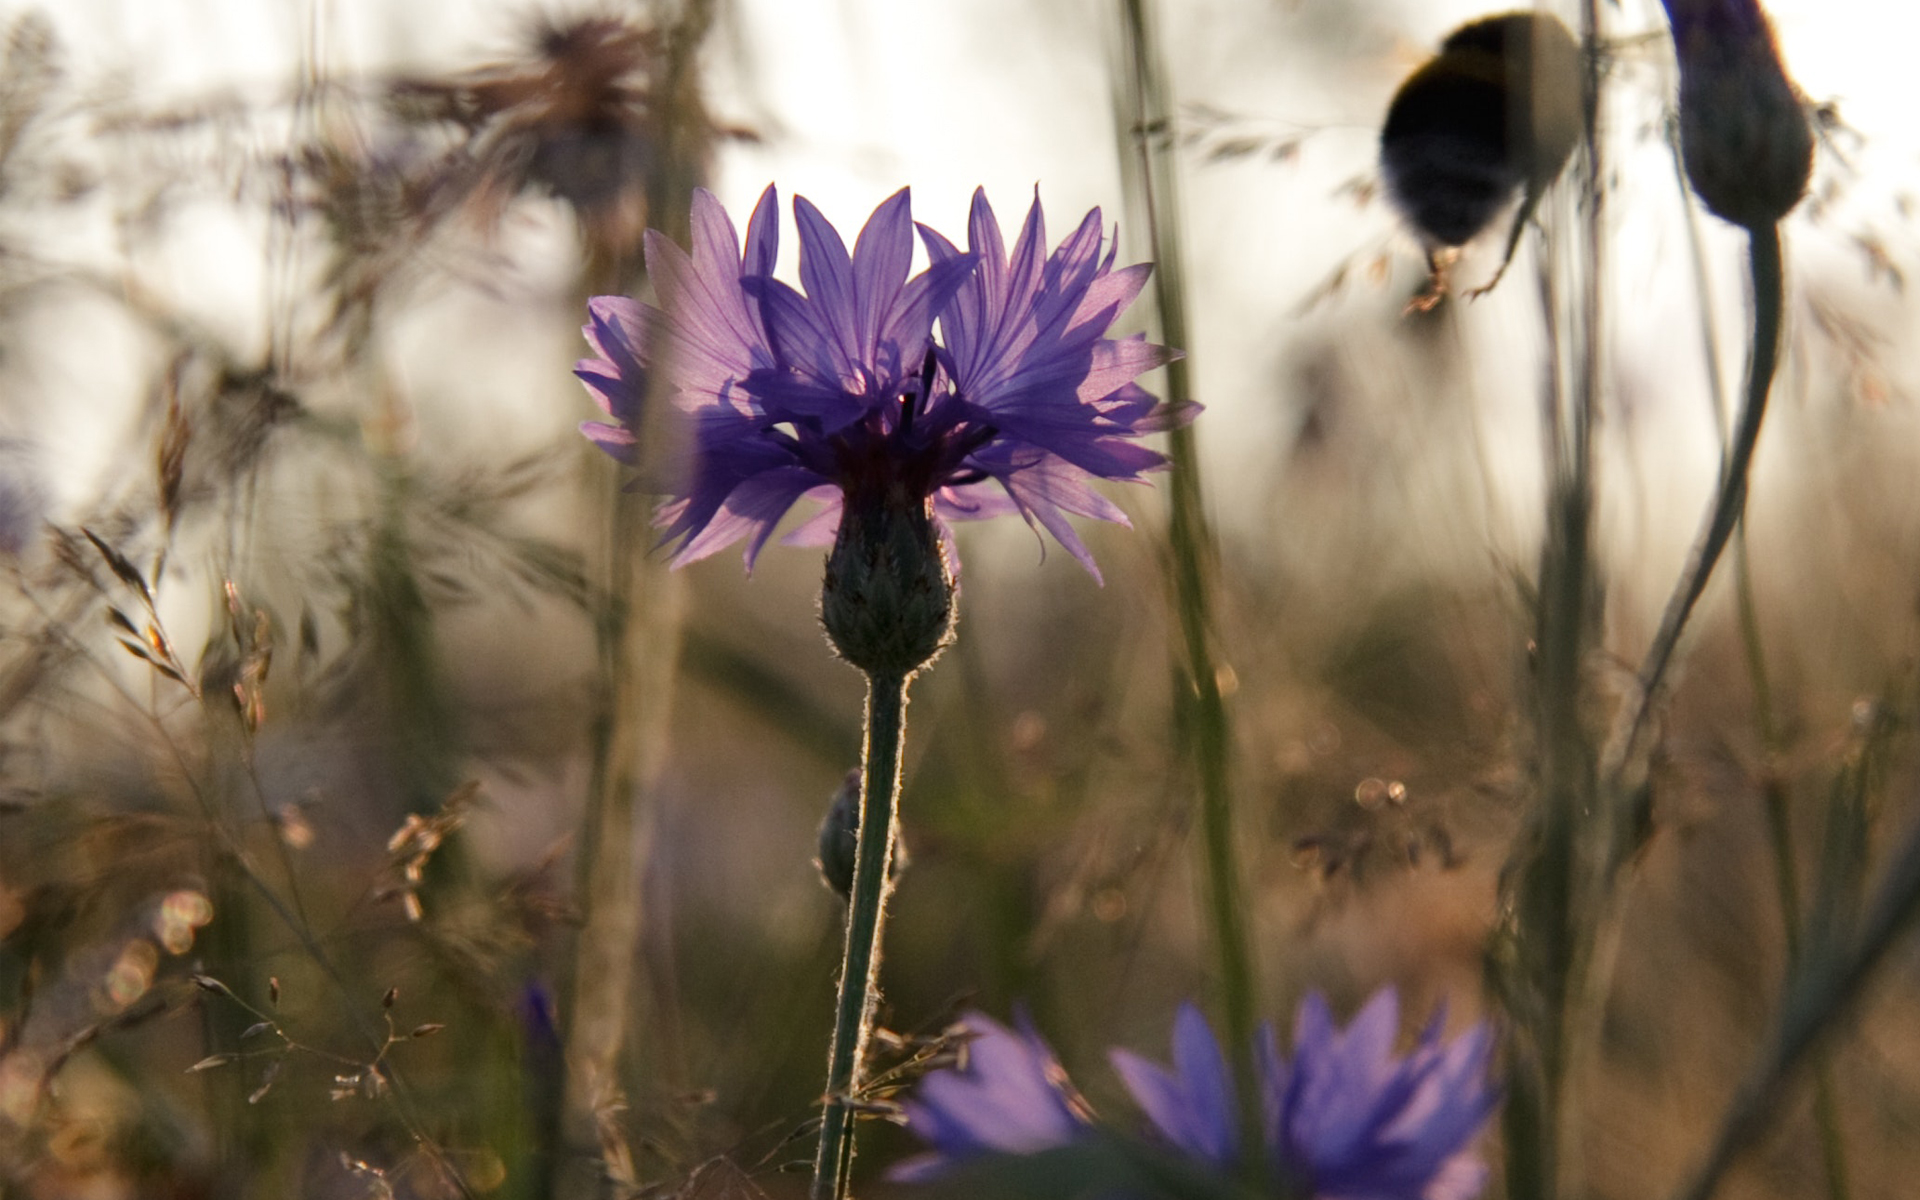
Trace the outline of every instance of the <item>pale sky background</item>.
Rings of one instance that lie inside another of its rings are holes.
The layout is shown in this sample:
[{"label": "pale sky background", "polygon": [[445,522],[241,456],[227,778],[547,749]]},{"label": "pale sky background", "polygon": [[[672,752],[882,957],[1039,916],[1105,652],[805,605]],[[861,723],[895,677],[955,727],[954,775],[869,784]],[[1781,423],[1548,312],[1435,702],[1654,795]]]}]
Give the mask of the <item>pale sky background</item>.
[{"label": "pale sky background", "polygon": [[[1499,5],[1401,0],[1361,11],[1338,0],[1187,0],[1158,6],[1175,99],[1241,115],[1258,131],[1311,130],[1294,161],[1184,162],[1185,243],[1193,290],[1191,355],[1197,396],[1210,407],[1200,432],[1230,535],[1255,536],[1269,518],[1278,454],[1301,421],[1297,362],[1318,353],[1340,359],[1358,321],[1379,325],[1418,275],[1418,251],[1379,202],[1361,208],[1336,193],[1341,182],[1372,170],[1377,123],[1394,88],[1451,26]],[[734,0],[712,45],[710,88],[720,116],[762,130],[765,141],[726,150],[714,186],[741,219],[767,181],[808,196],[849,236],[879,199],[911,183],[916,217],[961,240],[971,190],[984,184],[1010,231],[1039,184],[1056,238],[1095,204],[1119,220],[1121,189],[1111,105],[1114,6],[1097,0]],[[324,71],[459,69],[509,55],[524,8],[505,1],[318,0],[285,4],[254,0],[63,0],[49,9],[67,36],[78,78],[121,79],[142,95],[187,97],[222,87],[265,98],[279,94],[310,37]],[[1835,100],[1867,145],[1848,150],[1858,173],[1848,200],[1825,228],[1789,231],[1796,283],[1870,293],[1849,230],[1867,225],[1885,232],[1899,260],[1914,266],[1914,242],[1893,202],[1920,166],[1911,50],[1920,31],[1914,8],[1881,0],[1785,0],[1769,5],[1791,72],[1813,100]],[[1621,404],[1642,432],[1650,506],[1685,511],[1670,539],[1683,545],[1711,474],[1714,436],[1695,395],[1683,407],[1660,403],[1669,380],[1697,378],[1700,339],[1690,274],[1674,286],[1686,254],[1671,168],[1658,143],[1621,151],[1614,266]],[[514,314],[452,306],[395,331],[392,337],[488,415],[472,423],[497,438],[504,426],[534,440],[589,414],[556,367],[579,353],[570,325],[477,347],[453,364],[433,355],[439,339],[488,321],[523,329]],[[1533,374],[1497,369],[1531,346],[1531,272],[1517,271],[1497,294],[1463,314],[1461,332],[1473,353],[1477,438],[1516,517],[1487,532],[1492,542],[1518,544],[1537,499]],[[192,304],[229,314],[259,311],[261,229],[227,223],[201,231],[174,263],[151,263]],[[1742,336],[1740,240],[1725,228],[1707,231],[1728,378],[1738,380]],[[1357,276],[1345,299],[1300,316],[1300,299],[1344,259],[1391,253],[1392,283]],[[1665,29],[1654,0],[1629,0],[1609,17],[1618,35]],[[1626,51],[1643,121],[1656,115],[1654,53]],[[1388,394],[1421,384],[1418,363],[1395,376],[1389,351],[1372,385]],[[56,420],[41,435],[84,456],[88,437]],[[1417,470],[1415,448],[1385,446],[1383,471]],[[1896,331],[1913,317],[1889,295],[1871,302]],[[1920,395],[1911,362],[1894,360],[1891,381]],[[541,280],[536,252],[521,284],[564,288],[564,279]],[[541,246],[537,219],[524,232],[529,248]]]}]

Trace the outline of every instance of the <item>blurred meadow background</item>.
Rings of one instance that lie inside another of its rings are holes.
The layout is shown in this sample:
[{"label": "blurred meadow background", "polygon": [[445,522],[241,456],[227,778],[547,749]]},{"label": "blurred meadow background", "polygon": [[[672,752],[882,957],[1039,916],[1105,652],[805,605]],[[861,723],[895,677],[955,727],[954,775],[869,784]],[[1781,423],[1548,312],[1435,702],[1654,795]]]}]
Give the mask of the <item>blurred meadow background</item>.
[{"label": "blurred meadow background", "polygon": [[[575,432],[597,410],[572,375],[588,295],[643,292],[642,229],[684,239],[691,188],[712,187],[739,223],[769,180],[818,204],[844,233],[903,184],[921,221],[956,237],[977,184],[1010,222],[1039,186],[1056,240],[1090,207],[1184,299],[1219,668],[1259,1013],[1282,1020],[1315,988],[1341,1013],[1393,982],[1413,1024],[1443,1001],[1455,1029],[1490,1011],[1483,979],[1504,864],[1534,800],[1528,685],[1545,497],[1540,239],[1488,297],[1409,314],[1426,263],[1378,192],[1378,124],[1394,88],[1473,7],[1458,0],[1167,0],[1149,13],[1165,119],[1143,100],[1124,4],[1081,0],[688,0],[597,4],[59,0],[0,3],[0,997],[0,1194],[25,1197],[802,1196],[841,939],[841,912],[813,866],[818,823],[859,752],[862,684],[819,633],[820,552],[771,546],[748,578],[732,552],[670,572],[620,471]],[[1745,542],[1706,594],[1652,760],[1649,830],[1621,890],[1617,964],[1578,1099],[1581,1196],[1668,1195],[1695,1166],[1779,1006],[1791,939],[1816,903],[1855,905],[1914,823],[1920,610],[1920,357],[1914,344],[1915,16],[1872,0],[1780,0],[1770,11],[1821,134],[1812,194],[1787,222],[1786,351],[1756,469]],[[1028,1010],[1098,1107],[1118,1097],[1105,1046],[1163,1056],[1170,1013],[1211,990],[1162,487],[1109,490],[1136,526],[1084,528],[1105,586],[1015,521],[962,529],[961,639],[915,687],[902,813],[909,852],[884,959],[881,1064],[910,1083],[918,1045],[964,1009]],[[1603,632],[1585,671],[1598,709],[1623,697],[1708,499],[1747,330],[1741,239],[1687,203],[1670,136],[1674,64],[1658,4],[1610,5],[1596,536]],[[1920,1169],[1920,960],[1902,944],[1720,1196],[1906,1198]],[[878,1176],[914,1142],[878,1119],[862,1127],[861,1193],[905,1194]],[[1498,265],[1499,236],[1470,245],[1457,273],[1471,287]],[[1142,146],[1173,166],[1148,215]],[[1149,288],[1127,327],[1165,341]]]}]

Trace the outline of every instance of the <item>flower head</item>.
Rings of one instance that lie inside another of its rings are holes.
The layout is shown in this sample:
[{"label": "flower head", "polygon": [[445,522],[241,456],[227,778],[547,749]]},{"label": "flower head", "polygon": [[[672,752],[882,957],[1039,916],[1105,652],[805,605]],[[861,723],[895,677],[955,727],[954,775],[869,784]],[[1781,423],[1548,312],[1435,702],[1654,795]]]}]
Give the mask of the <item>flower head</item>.
[{"label": "flower head", "polygon": [[1268,1150],[1283,1175],[1308,1181],[1314,1197],[1372,1197],[1381,1200],[1469,1200],[1484,1187],[1486,1171],[1469,1144],[1495,1108],[1498,1093],[1486,1080],[1493,1039],[1489,1027],[1481,1023],[1449,1042],[1442,1041],[1443,1014],[1435,1014],[1406,1057],[1393,1054],[1399,1027],[1398,995],[1390,987],[1375,994],[1343,1031],[1335,1025],[1322,997],[1309,995],[1297,1014],[1292,1063],[1280,1058],[1269,1027],[1260,1040]]},{"label": "flower head", "polygon": [[1068,513],[1125,523],[1124,513],[1090,487],[1093,478],[1134,480],[1165,461],[1134,440],[1187,418],[1160,405],[1133,380],[1173,355],[1139,338],[1108,338],[1109,327],[1145,283],[1146,266],[1114,269],[1112,249],[1102,256],[1098,209],[1049,254],[1037,198],[1010,254],[983,192],[975,193],[966,252],[919,226],[930,265],[911,275],[915,228],[904,188],[877,208],[849,250],[835,229],[802,197],[792,206],[800,241],[800,290],[772,277],[778,237],[777,196],[768,188],[749,221],[744,251],[733,225],[711,193],[695,192],[690,253],[650,231],[646,249],[658,307],[607,296],[593,300],[587,334],[599,355],[575,368],[615,422],[584,427],[603,448],[631,461],[646,369],[666,370],[675,407],[691,431],[682,469],[657,484],[671,495],[656,517],[682,565],[745,539],[749,567],[782,516],[803,496],[822,502],[822,512],[789,535],[796,544],[827,544],[848,508],[929,506],[943,536],[946,522],[1016,512],[1048,531],[1092,571],[1091,558],[1066,519]]},{"label": "flower head", "polygon": [[1795,207],[1805,193],[1811,173],[1812,132],[1798,93],[1784,71],[1767,18],[1756,0],[1663,0],[1672,28],[1680,74],[1679,118],[1682,156],[1689,182],[1708,209],[1730,222],[1751,229],[1774,224]]},{"label": "flower head", "polygon": [[957,1162],[991,1153],[1026,1154],[1067,1144],[1090,1128],[1089,1114],[1048,1046],[1021,1015],[1018,1030],[1010,1029],[977,1012],[969,1012],[960,1021],[971,1036],[962,1066],[931,1073],[904,1106],[908,1128],[930,1144],[932,1151],[902,1163],[889,1172],[891,1178],[910,1181],[931,1178]]},{"label": "flower head", "polygon": [[[1264,1026],[1255,1049],[1266,1157],[1286,1195],[1329,1200],[1471,1200],[1485,1185],[1486,1173],[1470,1144],[1495,1107],[1498,1095],[1487,1079],[1492,1033],[1483,1023],[1450,1041],[1442,1039],[1442,1016],[1434,1017],[1405,1057],[1393,1053],[1399,1028],[1397,995],[1390,987],[1377,993],[1343,1031],[1318,995],[1309,996],[1297,1014],[1292,1061],[1281,1056],[1272,1028]],[[952,1161],[986,1153],[1028,1153],[1070,1142],[1088,1127],[1077,1109],[1059,1108],[1046,1097],[1072,1095],[1051,1056],[1030,1030],[1019,1036],[995,1026],[994,1054],[976,1058],[966,1071],[930,1075],[908,1107],[908,1126],[936,1148],[895,1176],[916,1179]],[[1224,1174],[1241,1160],[1239,1103],[1225,1057],[1205,1020],[1192,1005],[1184,1005],[1176,1018],[1170,1069],[1122,1049],[1111,1052],[1112,1062],[1158,1138],[1174,1152]],[[992,1137],[969,1136],[978,1129],[991,1129]]]}]

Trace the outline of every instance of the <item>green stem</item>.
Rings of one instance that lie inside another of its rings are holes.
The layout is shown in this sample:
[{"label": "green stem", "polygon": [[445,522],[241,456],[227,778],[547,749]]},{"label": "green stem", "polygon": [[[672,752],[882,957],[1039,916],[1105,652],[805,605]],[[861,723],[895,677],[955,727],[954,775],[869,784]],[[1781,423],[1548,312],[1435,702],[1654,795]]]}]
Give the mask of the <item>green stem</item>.
[{"label": "green stem", "polygon": [[1571,1193],[1579,1171],[1575,1088],[1568,1086],[1576,1051],[1582,1048],[1584,983],[1595,955],[1606,953],[1597,906],[1594,844],[1604,842],[1609,815],[1596,801],[1596,754],[1587,722],[1586,666],[1597,637],[1597,569],[1591,544],[1595,493],[1592,431],[1602,389],[1606,195],[1599,108],[1602,31],[1597,2],[1580,4],[1585,70],[1582,170],[1554,202],[1548,263],[1541,281],[1550,367],[1545,420],[1549,473],[1546,528],[1539,568],[1532,703],[1539,805],[1513,877],[1508,944],[1495,947],[1494,981],[1508,1016],[1508,1099],[1504,1114],[1509,1195],[1543,1200]]},{"label": "green stem", "polygon": [[1680,1195],[1684,1200],[1707,1200],[1737,1156],[1763,1134],[1778,1111],[1788,1078],[1859,1000],[1870,978],[1920,913],[1920,833],[1911,833],[1891,864],[1856,936],[1843,946],[1813,945],[1795,972],[1767,1049],[1735,1096],[1708,1155]]},{"label": "green stem", "polygon": [[[1170,433],[1169,542],[1176,611],[1185,653],[1185,678],[1177,680],[1176,704],[1183,708],[1183,726],[1198,778],[1206,910],[1213,937],[1220,996],[1237,1093],[1249,1098],[1259,1095],[1253,1056],[1254,1008],[1253,957],[1236,849],[1230,772],[1231,734],[1212,650],[1210,582],[1213,539],[1205,508],[1197,442],[1191,425]],[[1129,146],[1156,264],[1153,280],[1163,342],[1181,348],[1190,347],[1179,241],[1178,193],[1170,147],[1171,116],[1165,95],[1150,0],[1123,0],[1120,6],[1126,46]],[[1168,364],[1167,399],[1183,406],[1191,401],[1187,359]],[[1249,1101],[1240,1105],[1242,1146],[1258,1147],[1263,1139],[1259,1104]],[[1241,1158],[1251,1174],[1259,1171],[1263,1156],[1251,1150]]]},{"label": "green stem", "polygon": [[810,1200],[843,1200],[847,1195],[853,1148],[853,1101],[862,1085],[864,1058],[878,1000],[878,972],[886,902],[891,890],[890,873],[896,830],[902,744],[904,740],[907,675],[877,672],[870,675],[859,831],[835,1023],[831,1043],[822,1127]]},{"label": "green stem", "polygon": [[[1774,770],[1784,748],[1772,704],[1772,688],[1761,635],[1744,517],[1733,534],[1739,623],[1754,699],[1756,723],[1768,761],[1763,780],[1763,793],[1790,971],[1799,958],[1802,920],[1791,831],[1789,794]],[[1703,358],[1708,376],[1716,427],[1725,430],[1725,406],[1706,261],[1695,204],[1684,204],[1689,246],[1702,318]],[[1823,1062],[1817,1076],[1814,1106],[1830,1200],[1849,1200],[1848,1169],[1831,1069]],[[1688,187],[1677,129],[1669,142],[1674,173],[1683,192]]]},{"label": "green stem", "polygon": [[1610,755],[1606,778],[1617,783],[1631,768],[1675,648],[1725,546],[1744,511],[1750,466],[1759,435],[1778,356],[1784,296],[1782,257],[1777,226],[1770,225],[1750,230],[1750,268],[1755,309],[1754,334],[1746,397],[1723,468],[1715,499],[1682,579],[1672,595],[1639,674],[1637,694]]},{"label": "green stem", "polygon": [[665,688],[641,686],[640,672],[650,666],[635,653],[639,624],[659,621],[649,605],[636,610],[644,543],[644,514],[632,495],[621,492],[613,471],[604,471],[612,497],[602,529],[605,578],[595,617],[596,668],[589,724],[589,776],[580,828],[575,887],[581,909],[566,1023],[566,1083],[558,1112],[540,1114],[543,1149],[557,1150],[556,1136],[567,1138],[572,1154],[551,1153],[546,1162],[549,1193],[561,1197],[584,1197],[599,1187],[599,1180],[569,1168],[569,1159],[597,1152],[596,1112],[615,1091],[632,1005],[635,943],[641,926],[640,854],[637,845],[642,699],[665,695]]},{"label": "green stem", "polygon": [[[1756,719],[1768,760],[1762,785],[1790,978],[1802,957],[1802,913],[1791,825],[1790,798],[1774,767],[1783,748],[1772,708],[1770,683],[1759,628],[1744,522],[1736,531],[1734,546],[1741,633],[1755,696]],[[1814,1114],[1827,1182],[1828,1200],[1850,1200],[1849,1174],[1832,1069],[1824,1061],[1816,1068]]]}]

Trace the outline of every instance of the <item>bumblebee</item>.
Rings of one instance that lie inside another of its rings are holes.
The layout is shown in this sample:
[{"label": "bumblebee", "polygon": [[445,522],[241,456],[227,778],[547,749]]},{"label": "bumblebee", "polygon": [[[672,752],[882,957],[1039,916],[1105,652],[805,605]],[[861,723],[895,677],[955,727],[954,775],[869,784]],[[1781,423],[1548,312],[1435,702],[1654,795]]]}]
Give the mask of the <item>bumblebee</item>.
[{"label": "bumblebee", "polygon": [[[1584,120],[1581,58],[1578,43],[1563,23],[1548,14],[1517,12],[1483,18],[1459,27],[1445,38],[1437,55],[1414,72],[1395,93],[1382,128],[1380,148],[1382,171],[1388,197],[1435,251],[1462,246],[1486,229],[1523,188],[1525,196],[1514,218],[1500,272],[1512,257],[1526,222],[1547,186],[1557,177],[1579,139]],[[1436,253],[1436,296],[1445,289]]]}]

